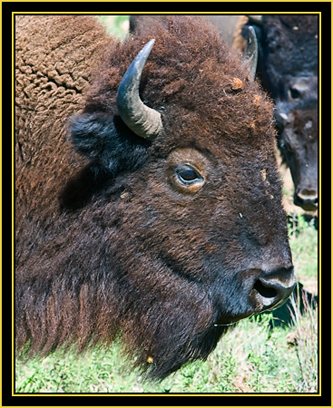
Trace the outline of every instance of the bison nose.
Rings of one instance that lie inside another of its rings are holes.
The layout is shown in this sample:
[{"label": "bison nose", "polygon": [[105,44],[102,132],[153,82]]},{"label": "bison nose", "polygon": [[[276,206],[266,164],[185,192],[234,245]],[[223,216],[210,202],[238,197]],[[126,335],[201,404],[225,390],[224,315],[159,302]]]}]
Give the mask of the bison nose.
[{"label": "bison nose", "polygon": [[260,304],[262,311],[267,310],[272,310],[283,304],[288,298],[291,294],[295,286],[296,282],[293,272],[293,268],[291,267],[289,268],[283,268],[270,272],[265,272],[256,280],[253,288],[255,292],[256,299]]},{"label": "bison nose", "polygon": [[302,190],[296,193],[294,197],[294,204],[301,207],[306,211],[314,211],[317,209],[318,203],[318,198],[317,191],[313,190],[303,189]]}]

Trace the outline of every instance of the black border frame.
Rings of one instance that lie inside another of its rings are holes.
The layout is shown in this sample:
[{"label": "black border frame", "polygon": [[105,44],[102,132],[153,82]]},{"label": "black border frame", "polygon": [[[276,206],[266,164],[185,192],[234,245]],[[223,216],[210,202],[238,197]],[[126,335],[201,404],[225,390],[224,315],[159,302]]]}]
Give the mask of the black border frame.
[{"label": "black border frame", "polygon": [[[213,14],[229,12],[256,14],[262,12],[296,12],[321,13],[322,23],[322,59],[321,70],[322,88],[320,93],[321,101],[322,136],[321,145],[321,165],[325,162],[325,175],[322,170],[321,186],[326,186],[320,190],[321,210],[320,218],[326,217],[323,225],[319,222],[319,238],[322,243],[322,230],[331,228],[330,192],[332,168],[328,172],[326,164],[331,163],[331,140],[326,133],[331,134],[331,93],[331,40],[332,36],[331,23],[331,2],[170,2],[45,2],[2,2],[2,9],[2,97],[2,153],[8,160],[8,153],[12,148],[11,138],[7,136],[9,127],[13,127],[12,112],[12,96],[11,81],[7,80],[13,76],[11,64],[12,58],[12,12],[23,13],[43,12],[47,14],[64,12],[109,14],[154,13],[160,15],[162,11],[169,14],[180,13],[187,14],[204,12]],[[319,250],[320,267],[325,266],[325,274],[322,269],[321,302],[321,316],[323,324],[321,330],[320,348],[322,357],[320,363],[321,395],[305,394],[301,396],[290,394],[276,394],[276,396],[268,396],[264,394],[220,394],[214,395],[194,394],[134,394],[130,396],[119,394],[102,394],[98,396],[59,394],[38,394],[32,395],[16,394],[12,395],[12,376],[8,374],[12,368],[5,357],[12,345],[11,333],[12,329],[9,319],[5,319],[4,312],[8,307],[8,295],[2,297],[2,351],[3,355],[2,374],[2,406],[53,406],[57,405],[78,406],[168,406],[178,402],[183,406],[223,405],[238,406],[331,406],[331,329],[331,276],[329,272],[330,256],[324,256],[324,247],[321,243]],[[13,202],[7,198],[12,196],[12,181],[8,183],[9,176],[13,177],[13,173],[7,169],[7,160],[2,162],[2,183],[4,202],[2,217],[13,211]],[[10,237],[2,240],[3,267],[9,255],[12,262],[12,229],[5,226],[6,232]],[[3,293],[7,292],[12,280],[10,275],[7,271],[3,276]],[[176,401],[173,397],[181,398]]]}]

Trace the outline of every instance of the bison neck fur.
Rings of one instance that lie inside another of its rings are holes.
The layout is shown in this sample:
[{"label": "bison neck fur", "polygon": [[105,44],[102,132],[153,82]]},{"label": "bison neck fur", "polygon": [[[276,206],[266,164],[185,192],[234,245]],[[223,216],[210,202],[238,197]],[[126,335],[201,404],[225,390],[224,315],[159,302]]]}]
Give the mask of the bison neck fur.
[{"label": "bison neck fur", "polygon": [[[162,379],[189,361],[206,359],[228,327],[214,324],[233,322],[249,315],[249,300],[243,296],[260,265],[290,259],[284,214],[281,205],[281,190],[275,163],[272,105],[256,82],[249,81],[239,55],[230,51],[220,38],[215,28],[203,20],[183,17],[168,17],[159,22],[153,20],[121,44],[102,35],[91,39],[91,45],[100,44],[96,54],[105,56],[84,96],[75,93],[75,100],[69,99],[65,110],[60,81],[43,102],[49,108],[37,110],[26,105],[34,100],[22,97],[19,105],[29,114],[33,130],[25,126],[26,135],[20,127],[21,114],[17,119],[18,147],[24,154],[18,155],[16,171],[16,338],[19,351],[28,343],[30,352],[45,355],[57,348],[76,344],[80,351],[97,344],[109,345],[119,335],[132,361],[153,378]],[[116,102],[117,89],[126,70],[135,56],[152,37],[156,41],[141,78],[140,95],[145,104],[160,111],[164,132],[154,141],[143,140],[130,131],[118,116]],[[20,52],[33,47],[34,35],[27,36],[26,31],[43,30],[44,46],[53,41],[52,32],[63,20],[55,15],[52,25],[45,27],[38,21],[22,30],[18,25],[17,41]],[[58,64],[65,61],[73,73],[82,59],[75,42],[69,41],[63,54],[59,40],[57,55],[47,51]],[[88,21],[76,20],[74,25],[68,16],[66,29],[60,34],[76,40],[89,32],[79,28]],[[178,176],[192,165],[199,180],[194,190]],[[33,82],[35,77],[27,70],[23,81],[32,81],[40,92],[45,84]],[[83,78],[92,78],[86,63],[79,75]],[[30,91],[26,82],[22,95]],[[33,65],[31,73],[40,68]],[[69,115],[78,112],[67,122]]]}]

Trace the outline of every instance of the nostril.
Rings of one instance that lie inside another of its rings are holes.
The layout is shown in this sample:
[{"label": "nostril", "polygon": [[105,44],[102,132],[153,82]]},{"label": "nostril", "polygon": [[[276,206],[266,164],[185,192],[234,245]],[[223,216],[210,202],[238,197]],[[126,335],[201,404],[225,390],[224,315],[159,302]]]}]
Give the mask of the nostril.
[{"label": "nostril", "polygon": [[297,195],[297,196],[299,200],[303,201],[304,202],[308,201],[313,203],[317,203],[318,201],[318,197],[316,196],[308,196],[300,194]]},{"label": "nostril", "polygon": [[273,309],[279,306],[285,302],[291,294],[294,288],[296,283],[295,278],[293,274],[293,268],[292,267],[288,268],[284,268],[278,269],[274,271],[263,273],[258,277],[254,283],[253,288],[256,300],[261,306],[262,310]]},{"label": "nostril", "polygon": [[306,188],[299,191],[296,194],[299,200],[313,202],[313,203],[317,203],[318,201],[318,195],[316,190],[310,189],[306,189]]},{"label": "nostril", "polygon": [[254,287],[254,288],[262,297],[267,298],[275,298],[278,294],[277,290],[276,289],[265,284],[259,279],[255,282]]}]

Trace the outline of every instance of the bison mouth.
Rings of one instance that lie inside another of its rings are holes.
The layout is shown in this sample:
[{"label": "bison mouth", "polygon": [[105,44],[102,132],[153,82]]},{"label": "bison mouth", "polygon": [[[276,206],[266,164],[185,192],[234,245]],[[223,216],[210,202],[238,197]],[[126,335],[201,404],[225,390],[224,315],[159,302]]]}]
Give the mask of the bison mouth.
[{"label": "bison mouth", "polygon": [[[260,269],[245,269],[238,272],[219,274],[219,278],[210,286],[185,278],[183,273],[181,282],[182,296],[181,300],[176,298],[171,301],[169,295],[173,293],[170,288],[165,302],[159,302],[160,308],[157,324],[147,326],[144,335],[145,341],[139,346],[141,353],[136,362],[149,379],[160,381],[185,364],[199,359],[204,361],[214,349],[221,338],[241,320],[266,310],[272,310],[285,302],[293,290],[295,283],[293,268],[289,263],[287,267],[280,267],[267,272]],[[171,270],[175,273],[174,265],[168,265]],[[178,287],[174,290],[178,293]]]},{"label": "bison mouth", "polygon": [[306,198],[298,196],[300,195],[295,194],[294,197],[294,203],[295,205],[300,207],[305,211],[316,211],[318,208],[318,198],[316,197],[312,197]]},{"label": "bison mouth", "polygon": [[250,317],[260,312],[249,311],[241,314],[231,315],[225,316],[227,315],[225,315],[218,318],[213,325],[215,327],[223,327],[227,328],[233,326],[235,326],[238,322],[242,320]]}]

